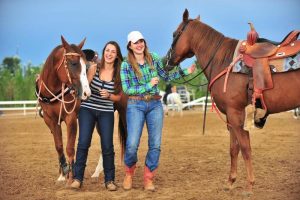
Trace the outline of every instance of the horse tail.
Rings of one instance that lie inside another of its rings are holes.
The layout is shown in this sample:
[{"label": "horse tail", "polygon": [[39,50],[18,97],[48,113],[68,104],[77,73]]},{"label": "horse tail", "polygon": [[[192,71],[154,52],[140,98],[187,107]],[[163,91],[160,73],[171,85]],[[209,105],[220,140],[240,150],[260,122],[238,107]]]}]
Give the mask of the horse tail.
[{"label": "horse tail", "polygon": [[121,92],[121,97],[120,101],[116,102],[115,103],[115,108],[118,112],[119,116],[118,129],[119,136],[119,140],[121,147],[121,160],[123,160],[125,152],[127,135],[127,127],[126,116],[127,104],[128,96]]},{"label": "horse tail", "polygon": [[126,144],[127,132],[126,117],[125,119],[123,118],[121,113],[119,113],[119,123],[118,125],[119,129],[118,134],[119,132],[119,139],[121,147],[121,160],[123,160],[125,151]]}]

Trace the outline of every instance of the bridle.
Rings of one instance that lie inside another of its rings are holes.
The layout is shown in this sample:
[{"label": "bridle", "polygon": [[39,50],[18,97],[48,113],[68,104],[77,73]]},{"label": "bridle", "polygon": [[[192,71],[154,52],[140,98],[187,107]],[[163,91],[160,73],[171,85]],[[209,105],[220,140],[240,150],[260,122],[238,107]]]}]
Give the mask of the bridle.
[{"label": "bridle", "polygon": [[183,32],[186,28],[190,21],[192,21],[190,18],[188,21],[184,23],[182,27],[178,33],[177,33],[175,38],[173,38],[173,41],[169,50],[166,57],[167,61],[166,59],[166,66],[168,66],[171,58],[172,53],[174,52],[174,48],[178,40],[182,34]]},{"label": "bridle", "polygon": [[62,65],[64,65],[65,69],[68,79],[68,80],[70,83],[71,85],[72,83],[72,79],[71,79],[69,70],[67,65],[67,61],[66,57],[69,56],[76,56],[80,58],[81,56],[81,54],[74,52],[68,52],[67,54],[65,48],[64,51],[64,55],[61,63],[57,69],[57,71],[59,70]]},{"label": "bridle", "polygon": [[[75,110],[77,102],[76,100],[78,99],[74,94],[75,89],[72,85],[72,79],[71,78],[67,63],[67,61],[66,57],[69,56],[77,56],[81,58],[81,54],[73,52],[68,52],[67,54],[65,49],[64,48],[63,57],[63,58],[61,62],[56,70],[58,72],[59,69],[63,66],[64,66],[65,72],[67,75],[68,81],[71,85],[66,87],[66,83],[62,82],[62,84],[61,91],[57,94],[55,94],[51,91],[40,77],[37,78],[36,82],[37,86],[39,81],[41,86],[37,87],[36,93],[37,99],[37,107],[39,102],[39,101],[48,104],[52,103],[56,101],[60,101],[61,103],[58,124],[60,124],[61,113],[62,111],[62,107],[64,107],[64,111],[68,114],[70,114]],[[52,98],[44,97],[41,96],[41,90],[43,86],[45,88],[47,92],[51,94]],[[73,99],[67,102],[64,98],[65,95],[71,93]],[[73,108],[69,111],[67,110],[66,105],[66,104],[74,103]]]},{"label": "bridle", "polygon": [[[201,86],[208,85],[208,83],[198,85],[194,85],[189,83],[189,82],[202,74],[208,67],[211,63],[216,54],[216,53],[221,45],[224,39],[224,35],[223,34],[221,38],[219,41],[213,54],[206,65],[205,66],[198,74],[191,78],[192,79],[186,80],[184,78],[184,82],[178,84],[181,84],[188,83],[191,85],[197,87]],[[189,23],[190,22],[194,20],[190,19],[189,20],[185,22],[180,30],[177,34],[175,38],[174,38],[170,48],[167,54],[166,59],[166,66],[168,66],[172,55],[173,52],[174,54],[174,48],[176,44],[183,32],[186,28]],[[183,74],[183,70],[179,67],[181,66],[177,66],[179,69],[179,73]],[[208,82],[210,81],[211,71],[208,78],[209,79]]]},{"label": "bridle", "polygon": [[[171,60],[172,53],[174,53],[174,48],[178,40],[187,26],[191,20],[188,20],[182,27],[181,29],[173,40],[172,44],[168,52],[166,57],[167,61],[166,62],[166,66],[169,66],[170,58]],[[182,83],[181,84],[190,82],[192,80],[204,72],[210,65],[223,41],[225,37],[223,34],[222,36],[218,42],[214,52],[213,53],[211,57],[208,61],[204,68],[194,77],[189,80],[186,80]],[[205,101],[204,117],[203,128],[203,135],[205,131],[206,117],[207,108],[208,96],[209,88],[207,88]],[[208,82],[208,83],[201,85],[209,85],[207,84],[211,81],[212,67],[211,67],[207,78]],[[183,71],[179,66],[179,73],[183,74]]]}]

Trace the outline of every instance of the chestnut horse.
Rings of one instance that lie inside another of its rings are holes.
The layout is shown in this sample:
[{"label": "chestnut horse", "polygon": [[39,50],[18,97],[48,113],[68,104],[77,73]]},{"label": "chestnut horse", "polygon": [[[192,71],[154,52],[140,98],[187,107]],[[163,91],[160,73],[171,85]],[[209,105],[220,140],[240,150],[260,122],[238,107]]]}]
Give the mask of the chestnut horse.
[{"label": "chestnut horse", "polygon": [[[74,162],[74,156],[75,152],[74,148],[75,144],[77,129],[77,113],[79,109],[81,99],[87,99],[91,93],[86,74],[85,56],[81,50],[84,44],[85,38],[79,45],[69,44],[67,43],[63,36],[61,36],[62,45],[56,46],[48,57],[38,78],[36,84],[37,89],[36,93],[43,112],[43,117],[45,122],[53,135],[56,150],[58,155],[61,176],[58,178],[64,180],[64,175],[71,175],[72,165]],[[61,121],[65,122],[67,130],[67,143],[66,148],[67,160],[66,160],[63,148]]]},{"label": "chestnut horse", "polygon": [[[60,176],[58,180],[65,180],[65,175],[69,176],[70,181],[72,178],[72,167],[74,163],[74,158],[75,150],[74,150],[77,131],[77,116],[79,109],[81,100],[85,100],[90,96],[91,92],[86,74],[86,56],[81,50],[84,44],[85,39],[78,45],[69,45],[62,36],[62,45],[57,46],[48,57],[44,65],[41,73],[36,83],[37,90],[36,93],[43,112],[43,117],[45,122],[53,135],[56,149],[58,155]],[[122,94],[121,100],[115,103],[115,107],[119,114],[119,137],[122,148],[122,156],[124,151],[127,132],[126,125],[126,118],[127,96]],[[63,120],[65,122],[67,129],[67,147],[66,145],[67,161],[64,154],[63,145],[61,123]]]},{"label": "chestnut horse", "polygon": [[[209,83],[232,62],[235,50],[238,44],[238,40],[226,37],[222,34],[211,27],[201,22],[199,17],[195,19],[189,19],[189,14],[186,9],[183,15],[183,20],[179,25],[173,36],[173,43],[167,55],[167,61],[166,70],[171,70],[182,61],[195,55],[197,60],[201,67]],[[254,177],[249,132],[244,129],[245,113],[245,107],[251,103],[248,101],[247,92],[249,81],[248,75],[239,73],[231,73],[227,81],[227,91],[223,92],[225,78],[223,75],[213,83],[210,89],[211,94],[217,107],[222,113],[226,115],[227,127],[230,133],[230,146],[231,166],[228,181],[228,189],[231,189],[237,177],[237,161],[239,152],[241,151],[246,167],[247,173],[247,182],[245,190],[245,194],[251,195],[254,182]],[[272,76],[274,85],[273,89],[264,91],[264,99],[268,109],[267,114],[277,113],[290,110],[300,106],[300,69],[283,73],[276,73]]]}]

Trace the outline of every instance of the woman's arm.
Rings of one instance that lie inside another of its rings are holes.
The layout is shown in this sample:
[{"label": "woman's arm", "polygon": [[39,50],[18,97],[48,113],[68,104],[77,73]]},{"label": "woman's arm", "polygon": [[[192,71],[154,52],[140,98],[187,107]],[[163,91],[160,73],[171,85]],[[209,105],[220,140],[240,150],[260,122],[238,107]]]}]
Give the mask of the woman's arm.
[{"label": "woman's arm", "polygon": [[108,97],[108,99],[114,102],[120,101],[121,97],[121,93],[117,94],[112,94],[110,93]]},{"label": "woman's arm", "polygon": [[155,66],[160,77],[164,79],[166,81],[170,81],[176,79],[178,79],[182,77],[190,74],[194,72],[196,68],[196,66],[197,65],[193,64],[189,67],[185,69],[172,72],[166,72],[164,69],[163,63],[162,61],[163,59],[159,57],[156,53],[152,53],[152,56],[154,61],[156,65],[157,66]]},{"label": "woman's arm", "polygon": [[99,90],[101,97],[108,99],[114,102],[119,101],[121,98],[121,93],[117,94],[110,93],[105,89],[99,89]]},{"label": "woman's arm", "polygon": [[95,74],[96,74],[97,64],[95,63],[96,64],[92,64],[89,68],[87,74],[87,78],[89,83],[91,83],[92,80]]}]

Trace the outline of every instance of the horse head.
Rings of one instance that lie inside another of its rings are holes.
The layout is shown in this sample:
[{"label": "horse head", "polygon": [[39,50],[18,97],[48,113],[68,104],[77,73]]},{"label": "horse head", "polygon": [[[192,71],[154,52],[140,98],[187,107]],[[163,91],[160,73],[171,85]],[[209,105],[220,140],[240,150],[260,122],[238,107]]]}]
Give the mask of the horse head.
[{"label": "horse head", "polygon": [[75,90],[77,96],[82,99],[84,100],[88,98],[91,94],[91,92],[87,78],[86,69],[86,59],[84,54],[81,50],[85,42],[85,38],[79,45],[70,44],[65,40],[63,36],[61,36],[62,45],[63,51],[63,57],[64,57],[61,65],[59,65],[57,70],[58,76],[61,82],[64,83],[70,87]]},{"label": "horse head", "polygon": [[200,22],[200,16],[199,16],[194,20],[190,19],[189,18],[189,13],[187,9],[186,8],[183,14],[183,20],[173,34],[173,41],[171,46],[167,54],[166,59],[166,64],[164,69],[167,71],[171,70],[182,61],[187,58],[190,58],[194,56],[194,54],[191,47],[190,37],[192,37],[190,29],[191,24],[196,20]]}]

